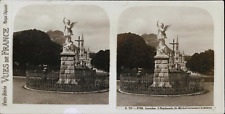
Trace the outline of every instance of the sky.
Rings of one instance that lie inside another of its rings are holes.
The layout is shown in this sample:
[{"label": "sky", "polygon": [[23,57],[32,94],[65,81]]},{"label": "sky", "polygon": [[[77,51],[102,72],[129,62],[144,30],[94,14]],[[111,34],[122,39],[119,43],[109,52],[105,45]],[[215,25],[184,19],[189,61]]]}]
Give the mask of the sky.
[{"label": "sky", "polygon": [[130,32],[135,33],[141,35],[145,33],[150,34],[148,33],[152,33],[157,34],[158,29],[156,24],[158,20],[166,25],[171,25],[166,32],[168,38],[166,39],[166,43],[172,50],[172,45],[168,44],[178,37],[179,39],[179,45],[180,51],[184,52],[187,55],[191,55],[195,53],[203,52],[209,49],[214,49],[213,46],[213,42],[214,38],[213,37],[214,29],[213,20],[211,16],[208,12],[203,9],[192,7],[166,6],[140,6],[136,7],[132,7],[127,9],[122,12],[120,16],[118,22],[119,20],[118,32],[121,33],[125,33]]},{"label": "sky", "polygon": [[[35,29],[40,30],[46,32],[50,30],[58,30],[63,31],[64,29],[63,18],[65,17],[69,19],[73,22],[77,21],[78,23],[74,26],[73,31],[72,41],[76,40],[83,32],[85,43],[84,41],[84,46],[89,49],[93,52],[97,52],[101,50],[109,49],[109,20],[107,15],[104,10],[97,6],[91,5],[33,5],[31,6],[27,6],[22,8],[17,12],[14,23],[14,32],[31,29]],[[77,42],[73,44],[77,45]]]}]

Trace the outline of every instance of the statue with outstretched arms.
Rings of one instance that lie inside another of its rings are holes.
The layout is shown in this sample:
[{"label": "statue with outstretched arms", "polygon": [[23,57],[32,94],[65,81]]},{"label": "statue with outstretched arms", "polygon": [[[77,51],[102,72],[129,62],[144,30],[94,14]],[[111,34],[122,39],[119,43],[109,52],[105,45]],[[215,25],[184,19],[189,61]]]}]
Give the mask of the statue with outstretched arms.
[{"label": "statue with outstretched arms", "polygon": [[166,34],[166,30],[172,25],[165,25],[162,23],[159,24],[159,21],[157,21],[158,33],[157,37],[159,42],[159,46],[156,48],[158,48],[157,51],[157,55],[166,54],[167,54],[167,47],[165,43],[165,38],[167,38]]},{"label": "statue with outstretched arms", "polygon": [[65,27],[64,28],[64,37],[66,38],[64,46],[63,47],[65,48],[63,48],[65,52],[66,51],[74,51],[74,48],[73,50],[74,46],[74,45],[72,41],[71,42],[71,37],[73,34],[73,33],[72,29],[77,22],[73,22],[71,23],[69,19],[64,18],[63,21]]},{"label": "statue with outstretched arms", "polygon": [[159,26],[159,21],[157,21],[158,33],[158,39],[163,39],[167,38],[166,33],[165,33],[169,26],[170,28],[170,25],[165,25],[162,23],[161,22]]},{"label": "statue with outstretched arms", "polygon": [[64,30],[64,36],[66,39],[65,44],[67,44],[71,42],[71,35],[73,35],[72,29],[77,22],[73,22],[71,23],[69,19],[64,18],[63,21],[65,27]]}]

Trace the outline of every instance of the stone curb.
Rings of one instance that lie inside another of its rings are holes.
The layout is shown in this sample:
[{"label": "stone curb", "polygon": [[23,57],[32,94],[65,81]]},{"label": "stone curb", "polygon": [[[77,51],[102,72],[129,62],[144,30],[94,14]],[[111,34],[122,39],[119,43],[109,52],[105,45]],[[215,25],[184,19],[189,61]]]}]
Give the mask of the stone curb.
[{"label": "stone curb", "polygon": [[100,93],[107,92],[110,90],[108,89],[100,90],[96,91],[82,92],[67,92],[53,91],[39,90],[30,88],[25,85],[23,87],[28,90],[42,92],[54,93],[67,94],[83,94],[96,93]]},{"label": "stone curb", "polygon": [[13,76],[13,78],[23,78],[23,79],[27,77],[25,76]]},{"label": "stone curb", "polygon": [[192,96],[199,95],[203,94],[207,92],[207,90],[202,91],[194,93],[188,94],[174,95],[155,95],[147,94],[143,94],[131,93],[122,91],[119,89],[117,89],[117,91],[124,94],[135,95],[147,95],[155,97],[175,97],[188,96]]}]

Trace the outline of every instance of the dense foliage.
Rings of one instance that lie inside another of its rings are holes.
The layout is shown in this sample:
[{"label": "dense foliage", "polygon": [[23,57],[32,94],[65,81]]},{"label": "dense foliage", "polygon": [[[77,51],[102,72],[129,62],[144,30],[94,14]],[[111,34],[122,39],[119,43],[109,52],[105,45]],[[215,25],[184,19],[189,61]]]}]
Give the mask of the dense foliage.
[{"label": "dense foliage", "polygon": [[142,68],[151,69],[152,73],[153,72],[154,66],[154,58],[156,49],[155,48],[148,45],[146,43],[142,37],[138,35],[131,33],[125,33],[121,34],[118,34],[117,39],[117,71],[119,75],[121,71],[121,69],[127,68],[129,69],[138,68]]},{"label": "dense foliage", "polygon": [[95,54],[93,53],[90,55],[92,59],[91,62],[92,66],[96,68],[104,71],[109,72],[109,68],[110,56],[110,51],[108,50],[101,50]]},{"label": "dense foliage", "polygon": [[52,42],[48,35],[44,32],[37,30],[33,29],[35,30],[27,30],[19,32],[15,32],[13,35],[13,63],[14,68],[18,68],[24,70],[26,70],[26,66],[33,65],[46,64],[54,66],[59,66],[60,64],[60,54],[62,51],[61,46],[62,48],[62,46],[54,42]]},{"label": "dense foliage", "polygon": [[212,50],[207,50],[207,51],[199,53],[197,53],[193,54],[189,60],[187,61],[187,65],[186,63],[188,69],[194,72],[197,72],[203,74],[209,75],[213,75],[214,73],[214,51]]}]

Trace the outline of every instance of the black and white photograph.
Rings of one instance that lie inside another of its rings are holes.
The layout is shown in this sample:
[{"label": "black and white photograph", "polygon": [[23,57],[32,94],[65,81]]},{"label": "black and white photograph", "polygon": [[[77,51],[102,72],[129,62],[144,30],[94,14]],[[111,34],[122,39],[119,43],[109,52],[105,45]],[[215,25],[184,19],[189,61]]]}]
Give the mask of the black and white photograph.
[{"label": "black and white photograph", "polygon": [[109,76],[109,20],[104,10],[97,6],[93,5],[30,5],[20,9],[17,13],[14,21],[13,44],[13,103],[18,104],[108,104]]},{"label": "black and white photograph", "polygon": [[118,28],[117,43],[117,106],[213,106],[214,76],[214,47],[213,43],[214,39],[214,30],[212,17],[208,12],[200,8],[168,6],[141,6],[137,7],[132,7],[127,9],[122,12],[119,18]]}]

